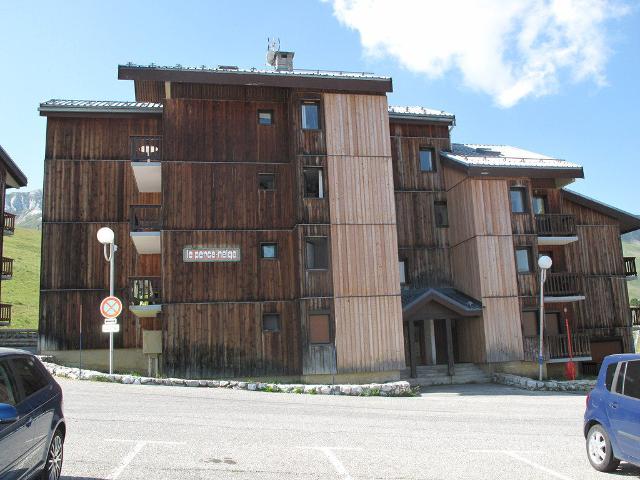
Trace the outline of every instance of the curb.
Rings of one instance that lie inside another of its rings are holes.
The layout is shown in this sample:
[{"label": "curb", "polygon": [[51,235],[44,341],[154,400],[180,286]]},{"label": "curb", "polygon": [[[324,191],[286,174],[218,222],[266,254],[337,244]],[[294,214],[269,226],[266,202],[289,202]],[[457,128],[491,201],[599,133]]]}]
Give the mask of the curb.
[{"label": "curb", "polygon": [[492,379],[494,383],[506,385],[531,391],[553,391],[564,392],[568,391],[581,392],[590,392],[596,385],[596,380],[590,380],[556,381],[539,381],[526,377],[510,374],[498,373],[494,373]]}]

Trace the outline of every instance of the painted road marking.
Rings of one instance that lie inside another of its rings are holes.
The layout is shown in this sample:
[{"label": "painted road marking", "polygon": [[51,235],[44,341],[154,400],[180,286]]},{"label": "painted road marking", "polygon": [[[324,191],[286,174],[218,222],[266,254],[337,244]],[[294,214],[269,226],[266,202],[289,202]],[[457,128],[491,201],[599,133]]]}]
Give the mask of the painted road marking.
[{"label": "painted road marking", "polygon": [[[573,480],[572,478],[565,475],[528,459],[524,457],[518,453],[520,451],[510,450],[470,450],[471,452],[480,453],[499,453],[510,457],[521,462],[530,466],[538,470],[561,480]],[[526,453],[534,453],[531,451],[526,451]]]},{"label": "painted road marking", "polygon": [[183,445],[187,442],[168,442],[162,441],[140,440],[140,441],[125,439],[105,439],[105,441],[112,442],[135,443],[132,449],[122,460],[119,466],[115,468],[107,480],[117,480],[123,472],[133,460],[147,444],[172,445]]},{"label": "painted road marking", "polygon": [[331,447],[297,447],[303,449],[308,449],[321,451],[327,458],[331,464],[334,468],[336,472],[342,479],[347,480],[353,480],[353,479],[343,464],[335,454],[334,451],[362,451],[362,448]]}]

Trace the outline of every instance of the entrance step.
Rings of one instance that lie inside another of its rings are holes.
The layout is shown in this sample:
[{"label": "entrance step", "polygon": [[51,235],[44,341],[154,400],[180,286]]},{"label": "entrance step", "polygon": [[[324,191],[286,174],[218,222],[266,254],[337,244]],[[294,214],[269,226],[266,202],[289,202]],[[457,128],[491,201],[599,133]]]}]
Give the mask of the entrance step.
[{"label": "entrance step", "polygon": [[490,383],[491,377],[482,369],[475,364],[467,363],[463,363],[454,365],[454,376],[448,375],[448,370],[446,365],[423,366],[418,366],[416,370],[417,378],[410,378],[410,369],[406,369],[402,371],[402,378],[410,382],[412,386],[422,386],[420,387],[439,385],[467,384],[472,383]]}]

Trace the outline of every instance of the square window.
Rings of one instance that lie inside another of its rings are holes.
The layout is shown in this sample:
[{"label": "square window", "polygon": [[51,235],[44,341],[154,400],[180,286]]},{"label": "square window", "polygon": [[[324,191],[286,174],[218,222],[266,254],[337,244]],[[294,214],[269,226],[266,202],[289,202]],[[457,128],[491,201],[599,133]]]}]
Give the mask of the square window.
[{"label": "square window", "polygon": [[258,113],[258,121],[259,125],[272,125],[273,123],[273,112],[270,110],[259,110]]},{"label": "square window", "polygon": [[305,240],[305,251],[306,269],[320,269],[324,270],[328,269],[328,244],[327,237],[307,237]]},{"label": "square window", "polygon": [[515,187],[510,189],[511,209],[512,213],[527,213],[526,193],[526,189],[522,187]]},{"label": "square window", "polygon": [[276,259],[278,255],[278,247],[277,243],[261,243],[260,247],[261,249],[261,258],[266,259]]},{"label": "square window", "polygon": [[531,262],[531,247],[521,247],[516,249],[516,264],[518,273],[532,273]]},{"label": "square window", "polygon": [[407,283],[406,278],[406,260],[399,260],[399,267],[400,283],[401,285],[405,285]]},{"label": "square window", "polygon": [[267,313],[262,315],[262,327],[263,331],[268,332],[276,332],[280,331],[280,315],[276,313]]},{"label": "square window", "polygon": [[435,171],[434,158],[434,153],[433,149],[427,148],[420,148],[419,152],[420,168],[421,172],[431,172]]},{"label": "square window", "polygon": [[267,173],[262,173],[258,175],[259,190],[270,191],[275,190],[275,174]]},{"label": "square window", "polygon": [[301,115],[302,129],[316,130],[320,128],[319,123],[319,102],[303,102],[301,106]]},{"label": "square window", "polygon": [[441,228],[449,226],[448,217],[447,201],[435,201],[434,204],[435,218],[436,226]]},{"label": "square window", "polygon": [[324,198],[324,190],[323,169],[315,167],[303,168],[304,184],[304,198]]},{"label": "square window", "polygon": [[331,343],[331,337],[330,318],[328,314],[309,314],[309,344],[326,344]]}]

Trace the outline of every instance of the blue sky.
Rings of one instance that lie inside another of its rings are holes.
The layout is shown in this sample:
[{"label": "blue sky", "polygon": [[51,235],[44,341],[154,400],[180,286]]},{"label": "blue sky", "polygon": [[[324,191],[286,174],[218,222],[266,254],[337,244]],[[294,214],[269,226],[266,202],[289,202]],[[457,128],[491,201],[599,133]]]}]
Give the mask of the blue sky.
[{"label": "blue sky", "polygon": [[[513,83],[513,79],[542,57],[551,59],[555,43],[535,59],[530,58],[531,48],[523,53],[502,39],[508,65],[497,66],[490,50],[496,48],[491,37],[480,51],[482,31],[470,35],[463,22],[451,21],[448,11],[436,12],[416,25],[416,14],[396,0],[393,18],[369,18],[348,2],[290,1],[116,1],[1,1],[0,8],[4,36],[0,54],[0,142],[29,177],[29,190],[42,187],[46,120],[36,113],[39,102],[52,98],[79,99],[133,99],[133,82],[117,80],[117,64],[125,62],[166,64],[263,66],[267,36],[279,36],[283,48],[296,51],[296,67],[375,72],[393,76],[394,87],[389,103],[399,105],[420,105],[455,112],[458,121],[452,135],[455,142],[510,144],[584,165],[586,179],[572,184],[573,189],[623,209],[640,214],[637,179],[640,144],[638,129],[640,59],[640,10],[637,3],[627,3],[627,12],[598,25],[594,43],[605,38],[606,45],[597,45],[601,70],[575,82],[576,70],[594,63],[592,58],[581,59],[581,65],[562,68],[562,62],[544,66],[547,73],[560,66],[545,82],[525,85],[529,92],[513,101],[501,96]],[[493,20],[518,31],[531,27],[520,21],[527,12],[506,18],[490,12],[483,21],[491,32]],[[590,41],[579,35],[574,39],[580,48],[590,46]],[[543,43],[550,34],[544,31],[534,44]],[[447,50],[447,57],[421,59]],[[530,0],[543,8],[546,0]],[[469,61],[456,64],[467,52]],[[523,65],[518,56],[529,55]],[[370,53],[373,44],[378,55]]]}]

